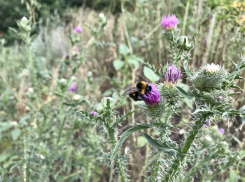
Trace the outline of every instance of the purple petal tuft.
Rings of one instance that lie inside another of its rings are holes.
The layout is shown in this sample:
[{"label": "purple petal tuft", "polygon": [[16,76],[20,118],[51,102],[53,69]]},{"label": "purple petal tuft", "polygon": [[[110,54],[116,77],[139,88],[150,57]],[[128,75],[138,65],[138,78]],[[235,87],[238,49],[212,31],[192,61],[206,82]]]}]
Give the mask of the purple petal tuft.
[{"label": "purple petal tuft", "polygon": [[177,17],[173,14],[173,15],[170,16],[170,15],[163,17],[162,18],[162,23],[163,27],[167,30],[172,30],[177,28],[178,21]]},{"label": "purple petal tuft", "polygon": [[181,78],[182,74],[181,73],[179,69],[178,71],[178,69],[174,64],[170,66],[167,71],[165,75],[165,80],[166,82],[170,82],[170,83],[174,84],[178,81],[177,80]]},{"label": "purple petal tuft", "polygon": [[75,81],[70,88],[69,91],[75,93],[77,88],[77,83]]},{"label": "purple petal tuft", "polygon": [[78,25],[75,29],[75,32],[80,34],[82,32],[82,28],[79,26]]},{"label": "purple petal tuft", "polygon": [[222,134],[224,134],[225,130],[223,128],[219,128],[219,132]]},{"label": "purple petal tuft", "polygon": [[146,94],[142,94],[145,102],[148,105],[155,105],[159,103],[160,101],[161,103],[161,96],[159,90],[158,92],[158,88],[157,85],[153,84],[149,84],[151,87],[152,88],[151,91]]}]

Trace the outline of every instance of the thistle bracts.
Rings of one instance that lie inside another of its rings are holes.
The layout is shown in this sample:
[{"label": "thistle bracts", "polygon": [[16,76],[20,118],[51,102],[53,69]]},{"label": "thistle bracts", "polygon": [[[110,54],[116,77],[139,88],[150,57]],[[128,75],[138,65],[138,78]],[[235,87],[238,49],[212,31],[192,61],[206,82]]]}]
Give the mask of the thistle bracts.
[{"label": "thistle bracts", "polygon": [[218,67],[218,65],[214,66],[207,65],[206,67],[202,68],[196,73],[195,73],[193,77],[191,77],[191,82],[193,83],[194,87],[201,91],[209,91],[213,89],[219,89],[221,88],[223,83],[226,79],[227,75],[227,71],[223,68]]},{"label": "thistle bracts", "polygon": [[214,105],[218,106],[221,105],[225,105],[227,103],[228,99],[228,93],[226,91],[220,90],[213,90],[209,92],[203,92],[202,94],[202,98],[210,104],[214,106]]},{"label": "thistle bracts", "polygon": [[164,83],[160,83],[159,86],[159,90],[162,98],[164,98],[164,100],[165,100],[169,103],[173,103],[181,99],[182,97],[178,90],[175,89],[175,86],[169,86],[168,84]]}]

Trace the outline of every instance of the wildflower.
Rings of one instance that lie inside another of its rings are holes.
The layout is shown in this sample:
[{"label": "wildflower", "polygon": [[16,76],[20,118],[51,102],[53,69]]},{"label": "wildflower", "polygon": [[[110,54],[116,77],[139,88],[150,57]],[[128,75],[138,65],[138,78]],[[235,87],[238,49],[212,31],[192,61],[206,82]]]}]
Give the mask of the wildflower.
[{"label": "wildflower", "polygon": [[92,110],[90,114],[97,117],[99,115],[95,112],[93,111]]},{"label": "wildflower", "polygon": [[77,101],[80,100],[81,96],[79,95],[74,95],[73,99]]},{"label": "wildflower", "polygon": [[179,79],[180,79],[182,75],[180,71],[179,69],[178,71],[178,69],[174,64],[170,66],[167,71],[165,75],[165,81],[169,84],[167,85],[176,84],[178,80]]},{"label": "wildflower", "polygon": [[75,29],[75,32],[80,34],[82,32],[82,28],[79,26],[78,25]]},{"label": "wildflower", "polygon": [[68,54],[64,57],[67,59],[71,58],[70,57],[70,55]]},{"label": "wildflower", "polygon": [[208,120],[207,120],[205,125],[208,127],[210,126],[210,124]]},{"label": "wildflower", "polygon": [[219,128],[219,132],[222,134],[224,134],[225,130],[223,128]]},{"label": "wildflower", "polygon": [[69,90],[71,92],[75,93],[77,88],[77,83],[75,82],[73,83],[72,84],[72,85]]},{"label": "wildflower", "polygon": [[73,55],[79,55],[79,52],[77,47],[75,45],[73,48]]},{"label": "wildflower", "polygon": [[161,96],[159,90],[158,92],[158,88],[157,85],[153,84],[149,84],[151,87],[151,91],[145,94],[142,94],[142,98],[143,97],[146,104],[149,105],[155,105],[159,103],[160,101],[161,103]]},{"label": "wildflower", "polygon": [[206,72],[212,73],[216,73],[220,71],[220,69],[221,69],[219,65],[216,65],[212,63],[211,66],[209,63],[206,67]]},{"label": "wildflower", "polygon": [[170,16],[169,14],[168,16],[162,17],[162,23],[163,27],[167,30],[173,30],[177,28],[178,20],[175,15]]}]

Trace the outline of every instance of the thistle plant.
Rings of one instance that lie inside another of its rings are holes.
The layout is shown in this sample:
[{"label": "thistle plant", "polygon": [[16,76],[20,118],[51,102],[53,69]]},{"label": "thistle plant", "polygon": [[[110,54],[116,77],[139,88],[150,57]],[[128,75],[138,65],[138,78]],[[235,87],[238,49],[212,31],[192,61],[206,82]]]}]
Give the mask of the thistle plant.
[{"label": "thistle plant", "polygon": [[[233,110],[229,92],[236,87],[234,83],[235,79],[240,79],[239,75],[245,68],[245,60],[236,65],[236,70],[232,73],[228,73],[225,68],[214,64],[209,64],[194,73],[188,68],[187,60],[190,56],[190,51],[194,46],[194,42],[189,44],[188,37],[180,35],[181,30],[177,28],[178,20],[175,15],[169,16],[162,18],[162,23],[164,30],[161,36],[170,44],[170,52],[172,60],[171,66],[166,66],[162,69],[167,72],[160,72],[155,70],[154,66],[149,65],[150,68],[161,77],[165,78],[165,82],[157,84],[151,84],[152,90],[147,94],[141,94],[144,102],[139,105],[146,115],[149,122],[148,124],[137,124],[122,134],[119,140],[115,144],[115,148],[112,150],[111,159],[113,163],[123,142],[129,135],[136,131],[148,128],[155,129],[159,132],[159,136],[155,138],[146,133],[142,132],[145,138],[154,149],[155,160],[151,162],[151,175],[147,177],[150,182],[163,182],[178,181],[182,180],[186,177],[191,180],[199,168],[205,165],[213,159],[221,160],[226,155],[230,162],[221,163],[221,167],[211,166],[218,168],[216,172],[211,175],[206,175],[202,178],[210,180],[214,178],[220,170],[225,169],[237,162],[241,156],[238,152],[230,152],[220,156],[220,152],[225,150],[223,146],[218,144],[212,146],[217,148],[217,150],[212,151],[206,159],[202,159],[200,165],[196,166],[185,176],[184,171],[187,167],[187,163],[189,163],[193,160],[192,155],[196,156],[196,160],[198,160],[197,150],[201,150],[202,145],[199,146],[196,142],[205,135],[205,126],[207,126],[207,121],[212,121],[227,116],[229,120],[233,115],[241,116],[245,124],[245,115],[244,106],[239,110]],[[182,98],[194,100],[196,105],[196,109],[192,114],[192,119],[195,121],[190,123],[191,129],[186,133],[187,139],[179,144],[170,138],[172,134],[173,130],[178,128],[171,123],[171,119],[180,105]],[[180,65],[184,62],[184,70],[193,85],[193,90],[187,91],[178,85],[178,81],[183,75],[180,70]],[[224,129],[220,128],[219,133],[224,135]]]}]

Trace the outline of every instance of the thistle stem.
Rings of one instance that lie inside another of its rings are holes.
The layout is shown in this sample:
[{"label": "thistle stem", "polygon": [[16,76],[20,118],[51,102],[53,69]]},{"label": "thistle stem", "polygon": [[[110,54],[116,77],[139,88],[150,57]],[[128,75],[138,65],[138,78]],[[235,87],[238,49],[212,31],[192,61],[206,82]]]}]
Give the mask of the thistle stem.
[{"label": "thistle stem", "polygon": [[59,130],[57,142],[57,146],[59,144],[61,136],[62,131],[64,127],[65,121],[65,120],[63,116],[64,105],[63,104],[64,100],[64,96],[62,99],[60,111],[60,120],[61,126]]},{"label": "thistle stem", "polygon": [[32,52],[30,46],[30,36],[28,33],[27,44],[28,42],[28,47],[29,61],[31,66],[31,70],[34,83],[34,86],[37,93],[38,102],[41,103],[41,98],[39,90],[38,85],[36,74],[36,72],[33,61]]},{"label": "thistle stem", "polygon": [[181,167],[182,163],[187,155],[189,151],[191,146],[202,127],[205,123],[206,119],[206,117],[202,117],[198,120],[197,120],[191,131],[189,136],[186,141],[184,147],[182,149],[181,154],[182,152],[182,157],[179,159],[181,160],[177,159],[173,162],[173,166],[172,168],[169,172],[168,176],[166,178],[166,182],[172,181],[180,167]]}]

